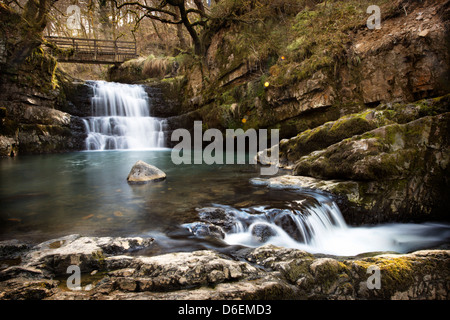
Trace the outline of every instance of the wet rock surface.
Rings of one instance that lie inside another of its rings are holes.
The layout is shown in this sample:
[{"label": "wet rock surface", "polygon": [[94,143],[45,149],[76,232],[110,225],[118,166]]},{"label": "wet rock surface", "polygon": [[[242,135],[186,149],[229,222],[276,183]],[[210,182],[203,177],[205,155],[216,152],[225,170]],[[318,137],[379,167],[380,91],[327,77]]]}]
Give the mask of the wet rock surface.
[{"label": "wet rock surface", "polygon": [[[181,299],[376,299],[449,299],[449,250],[424,250],[406,254],[378,254],[344,257],[313,255],[304,251],[267,245],[257,248],[243,248],[227,255],[211,250],[188,252],[177,252],[154,256],[141,256],[138,251],[153,245],[153,238],[100,238],[71,235],[24,248],[16,242],[2,241],[1,248],[20,247],[23,259],[19,264],[0,269],[0,299],[76,299],[127,300],[150,299],[154,300]],[[78,265],[82,271],[82,290],[73,291],[67,288],[66,282],[70,274],[65,271],[69,265]],[[380,289],[373,289],[368,280],[371,274],[368,270],[373,267],[380,269]],[[10,256],[9,250],[3,250],[1,258]]]}]

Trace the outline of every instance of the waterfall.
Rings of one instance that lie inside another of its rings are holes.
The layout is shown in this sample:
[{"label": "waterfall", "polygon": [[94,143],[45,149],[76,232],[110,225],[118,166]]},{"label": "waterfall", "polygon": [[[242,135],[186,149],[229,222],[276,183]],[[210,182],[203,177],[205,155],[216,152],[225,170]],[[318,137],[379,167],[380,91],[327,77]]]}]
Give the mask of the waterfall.
[{"label": "waterfall", "polygon": [[348,232],[348,227],[339,209],[335,203],[320,195],[316,194],[315,197],[290,202],[286,208],[268,208],[264,206],[258,206],[240,210],[226,206],[219,206],[227,212],[228,216],[233,217],[234,226],[226,235],[224,240],[230,244],[241,244],[249,246],[257,246],[267,242],[283,246],[294,247],[322,248],[327,245],[326,236],[338,232]]},{"label": "waterfall", "polygon": [[204,215],[205,219],[200,214],[201,222],[184,224],[183,226],[196,235],[201,236],[215,230],[211,224],[223,230],[225,243],[229,245],[240,245],[250,247],[256,247],[267,244],[304,250],[308,252],[338,255],[355,255],[366,252],[391,251],[403,253],[423,248],[430,248],[450,238],[450,228],[449,224],[431,223],[416,224],[412,223],[395,223],[372,226],[363,226],[355,227],[347,225],[337,205],[332,200],[321,194],[310,191],[305,199],[290,202],[282,208],[277,208],[270,206],[255,206],[237,209],[231,206],[215,204],[214,207],[225,213],[217,217],[227,216],[223,221],[210,215]]},{"label": "waterfall", "polygon": [[90,81],[94,94],[91,100],[91,116],[83,120],[88,134],[86,141],[86,150],[111,150],[132,149],[136,150],[143,149],[163,148],[165,146],[164,127],[166,124],[166,120],[155,118],[150,116],[150,105],[147,94],[142,86],[107,82],[103,81]]}]

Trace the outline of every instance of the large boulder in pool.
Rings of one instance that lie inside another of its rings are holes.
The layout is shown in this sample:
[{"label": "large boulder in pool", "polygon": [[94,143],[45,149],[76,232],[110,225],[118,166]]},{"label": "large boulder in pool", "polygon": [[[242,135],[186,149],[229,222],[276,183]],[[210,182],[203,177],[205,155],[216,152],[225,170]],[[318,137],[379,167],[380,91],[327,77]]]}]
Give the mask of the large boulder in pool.
[{"label": "large boulder in pool", "polygon": [[127,178],[128,183],[133,184],[144,184],[150,182],[154,182],[163,180],[166,178],[166,174],[162,171],[156,167],[139,160],[135,164],[132,168]]}]

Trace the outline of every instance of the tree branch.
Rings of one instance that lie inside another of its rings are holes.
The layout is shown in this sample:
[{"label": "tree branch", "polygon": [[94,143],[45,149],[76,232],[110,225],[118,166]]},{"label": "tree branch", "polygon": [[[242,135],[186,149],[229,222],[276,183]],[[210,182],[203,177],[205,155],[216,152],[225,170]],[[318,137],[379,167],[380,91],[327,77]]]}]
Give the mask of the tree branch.
[{"label": "tree branch", "polygon": [[115,4],[117,9],[121,9],[122,7],[129,6],[137,6],[148,11],[153,12],[159,12],[167,14],[173,17],[176,15],[172,12],[163,8],[165,5],[161,7],[152,7],[148,6],[136,1],[134,2],[126,2],[119,5],[118,4],[116,0],[113,0]]},{"label": "tree branch", "polygon": [[178,25],[178,24],[182,24],[183,22],[182,20],[176,21],[166,19],[152,14],[146,13],[144,13],[143,18],[144,16],[152,19],[157,20],[164,23]]}]

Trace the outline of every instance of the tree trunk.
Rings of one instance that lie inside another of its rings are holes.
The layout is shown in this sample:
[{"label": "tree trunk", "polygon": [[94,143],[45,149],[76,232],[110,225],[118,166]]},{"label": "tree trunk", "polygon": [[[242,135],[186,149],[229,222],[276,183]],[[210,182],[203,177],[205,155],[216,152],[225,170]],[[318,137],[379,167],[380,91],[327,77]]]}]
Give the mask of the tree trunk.
[{"label": "tree trunk", "polygon": [[[6,72],[13,74],[17,73],[20,67],[36,48],[40,46],[43,40],[43,32],[46,26],[47,21],[46,16],[51,6],[56,1],[50,0],[29,0],[25,5],[20,22],[17,26],[18,31],[17,34],[17,38],[8,40],[13,44],[13,49],[10,53],[10,55],[6,62]],[[8,7],[9,12],[5,12],[6,14],[17,15],[19,14],[14,12]]]},{"label": "tree trunk", "polygon": [[183,22],[193,41],[194,45],[195,54],[198,55],[203,55],[204,51],[204,49],[201,41],[196,31],[190,22],[187,15],[186,10],[184,6],[184,1],[183,4],[178,6],[180,13],[181,19]]},{"label": "tree trunk", "polygon": [[203,1],[201,0],[194,0],[194,2],[199,10],[203,12],[204,14],[205,10],[204,5],[203,6]]},{"label": "tree trunk", "polygon": [[[187,42],[184,36],[183,30],[183,26],[182,24],[178,24],[176,25],[177,31],[177,36],[179,40],[180,48],[183,50],[185,50],[188,46]],[[179,20],[179,17],[180,11],[178,7],[174,9],[177,11],[177,16],[175,17],[174,18],[175,21]]]},{"label": "tree trunk", "polygon": [[100,0],[99,5],[99,16],[100,14],[99,21],[101,26],[100,28],[104,39],[112,39],[112,25],[110,21],[109,16],[110,13],[107,5],[107,1],[105,0]]}]

